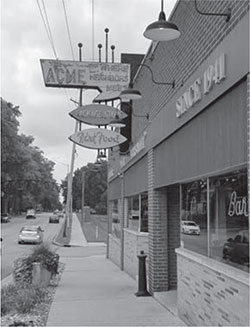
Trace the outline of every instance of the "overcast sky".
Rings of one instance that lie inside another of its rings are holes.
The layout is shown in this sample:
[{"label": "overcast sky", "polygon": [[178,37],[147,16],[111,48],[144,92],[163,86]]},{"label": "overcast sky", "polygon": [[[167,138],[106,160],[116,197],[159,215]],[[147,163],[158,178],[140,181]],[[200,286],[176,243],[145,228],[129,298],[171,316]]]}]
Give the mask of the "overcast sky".
[{"label": "overcast sky", "polygon": [[[161,4],[161,0],[5,0],[1,0],[1,97],[19,107],[22,114],[20,121],[20,132],[35,137],[34,145],[38,146],[44,153],[45,157],[55,162],[54,178],[59,182],[66,176],[71,157],[72,143],[68,138],[75,131],[75,120],[67,114],[77,107],[69,98],[79,101],[79,89],[61,89],[45,87],[40,66],[40,59],[52,59],[73,60],[73,55],[78,60],[78,42],[83,43],[83,61],[98,61],[98,44],[103,43],[103,62],[105,53],[105,28],[109,28],[109,47],[115,44],[115,62],[119,62],[121,53],[134,53],[145,54],[150,46],[150,40],[145,39],[142,35],[147,25],[158,19]],[[89,162],[94,162],[98,151],[76,146],[75,168],[81,167]],[[88,90],[84,91],[83,100],[84,104],[90,104],[98,93]],[[174,7],[176,0],[165,0],[164,9],[167,19]],[[52,45],[49,40],[39,8],[46,23],[46,12],[52,37]],[[67,29],[64,7],[65,6],[67,19],[73,48],[73,54],[71,50]]]}]

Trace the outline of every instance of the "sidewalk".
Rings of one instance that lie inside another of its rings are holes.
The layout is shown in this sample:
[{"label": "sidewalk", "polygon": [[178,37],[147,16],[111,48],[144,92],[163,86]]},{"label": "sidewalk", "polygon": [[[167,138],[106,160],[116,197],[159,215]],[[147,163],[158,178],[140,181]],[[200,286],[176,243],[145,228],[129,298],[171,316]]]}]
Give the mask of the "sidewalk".
[{"label": "sidewalk", "polygon": [[133,294],[137,291],[136,281],[114,264],[110,260],[106,258],[106,246],[104,243],[92,245],[91,243],[87,243],[86,239],[81,232],[80,224],[76,216],[77,215],[73,215],[71,239],[70,247],[61,247],[58,251],[60,257],[60,261],[66,264],[61,280],[56,292],[50,311],[47,323],[47,326],[186,326],[179,318],[164,307],[152,297],[137,297]]}]

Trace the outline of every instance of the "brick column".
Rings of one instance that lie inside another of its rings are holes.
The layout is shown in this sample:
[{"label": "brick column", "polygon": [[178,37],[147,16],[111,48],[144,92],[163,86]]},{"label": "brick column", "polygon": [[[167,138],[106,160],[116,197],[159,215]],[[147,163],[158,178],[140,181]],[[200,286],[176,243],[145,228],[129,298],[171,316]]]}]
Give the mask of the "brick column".
[{"label": "brick column", "polygon": [[154,164],[154,152],[152,148],[148,153],[148,204],[149,208],[148,213],[149,245],[149,262],[148,269],[149,291],[152,295],[155,292],[168,290],[168,265],[167,258],[168,260],[167,247],[167,204],[166,191],[156,190],[154,188],[155,169]]},{"label": "brick column", "polygon": [[248,166],[247,168],[248,172],[248,219],[250,224],[250,73],[248,73],[247,80],[247,135],[248,133],[247,138],[248,158],[247,162]]},{"label": "brick column", "polygon": [[169,289],[176,289],[177,285],[177,256],[175,252],[176,248],[180,247],[180,237],[181,239],[180,230],[180,185],[173,185],[168,188],[167,192],[168,210],[168,255],[169,277]]}]

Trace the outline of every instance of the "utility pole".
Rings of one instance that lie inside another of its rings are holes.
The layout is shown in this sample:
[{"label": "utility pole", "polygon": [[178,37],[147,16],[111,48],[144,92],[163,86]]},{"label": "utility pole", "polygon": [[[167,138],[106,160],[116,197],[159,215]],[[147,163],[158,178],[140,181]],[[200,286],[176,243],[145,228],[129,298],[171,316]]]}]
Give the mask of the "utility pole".
[{"label": "utility pole", "polygon": [[[73,203],[72,192],[73,174],[74,166],[74,162],[76,149],[76,145],[77,144],[73,143],[72,148],[71,161],[71,165],[70,172],[68,176],[68,188],[67,193],[66,212],[65,222],[64,226],[63,237],[67,237],[67,229],[69,225],[69,219],[72,218],[72,207]],[[79,51],[79,61],[82,61],[82,43],[78,43]],[[79,105],[82,106],[82,87],[80,90]],[[75,130],[75,134],[78,130],[79,126],[79,123],[76,119]]]},{"label": "utility pole", "polygon": [[85,193],[85,173],[83,168],[82,173],[82,196],[81,200],[82,216],[82,224],[84,220],[84,207],[85,203],[84,199]]}]

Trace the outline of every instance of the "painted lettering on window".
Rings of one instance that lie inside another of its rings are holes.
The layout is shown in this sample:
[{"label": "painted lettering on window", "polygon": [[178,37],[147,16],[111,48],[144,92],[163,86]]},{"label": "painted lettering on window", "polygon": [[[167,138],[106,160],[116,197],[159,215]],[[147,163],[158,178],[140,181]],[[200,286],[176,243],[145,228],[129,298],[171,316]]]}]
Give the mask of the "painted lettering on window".
[{"label": "painted lettering on window", "polygon": [[231,193],[230,202],[228,208],[228,216],[232,217],[233,216],[243,216],[248,217],[248,216],[247,197],[245,196],[237,196],[236,190]]}]

